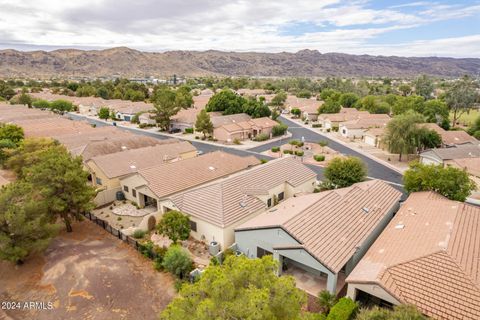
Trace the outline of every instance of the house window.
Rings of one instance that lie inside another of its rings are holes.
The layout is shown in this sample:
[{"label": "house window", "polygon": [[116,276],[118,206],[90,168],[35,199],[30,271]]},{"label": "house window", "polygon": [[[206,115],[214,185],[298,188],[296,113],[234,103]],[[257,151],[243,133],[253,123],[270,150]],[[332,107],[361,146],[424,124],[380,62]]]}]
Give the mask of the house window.
[{"label": "house window", "polygon": [[134,189],[132,189],[132,193],[133,197],[136,197],[136,190]]},{"label": "house window", "polygon": [[272,206],[272,200],[270,197],[267,201],[267,206],[270,207]]},{"label": "house window", "polygon": [[282,201],[284,198],[284,192],[282,192],[278,194],[278,201]]},{"label": "house window", "polygon": [[96,184],[98,185],[102,185],[102,180],[100,178],[96,177]]},{"label": "house window", "polygon": [[125,192],[129,192],[129,190],[128,186],[124,186],[123,188]]},{"label": "house window", "polygon": [[189,223],[190,221],[190,227],[191,231],[197,232],[197,223],[193,221],[190,220]]}]

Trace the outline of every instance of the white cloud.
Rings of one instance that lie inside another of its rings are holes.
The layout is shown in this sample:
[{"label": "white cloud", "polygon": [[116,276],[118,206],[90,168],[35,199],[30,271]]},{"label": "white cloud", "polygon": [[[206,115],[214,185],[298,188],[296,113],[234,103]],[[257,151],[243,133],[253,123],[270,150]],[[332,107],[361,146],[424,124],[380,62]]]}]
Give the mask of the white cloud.
[{"label": "white cloud", "polygon": [[[99,48],[117,46],[126,46],[147,51],[184,50],[206,50],[210,49],[244,51],[295,51],[306,48],[317,49],[322,52],[333,52],[410,55],[433,55],[480,56],[479,41],[477,36],[404,43],[386,47],[369,45],[370,41],[378,36],[399,29],[411,29],[435,21],[462,18],[480,13],[480,5],[461,6],[440,4],[435,2],[418,2],[381,9],[372,9],[368,1],[312,0],[279,0],[275,1],[267,0],[139,0],[135,1],[121,0],[86,0],[82,1],[38,0],[0,0],[0,47],[37,48],[51,49],[61,47]],[[296,35],[281,31],[286,27],[293,27],[301,23],[318,26],[319,31]],[[420,8],[416,13],[401,11],[406,6]],[[465,44],[452,50],[449,46],[453,43]]]}]

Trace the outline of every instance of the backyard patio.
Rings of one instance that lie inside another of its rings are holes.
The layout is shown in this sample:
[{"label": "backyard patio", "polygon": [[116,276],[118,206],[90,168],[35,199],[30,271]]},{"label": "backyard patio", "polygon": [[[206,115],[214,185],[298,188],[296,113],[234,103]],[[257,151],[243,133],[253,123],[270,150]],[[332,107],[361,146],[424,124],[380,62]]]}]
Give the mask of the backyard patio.
[{"label": "backyard patio", "polygon": [[[289,265],[287,270],[283,272],[283,275],[290,275],[294,277],[296,281],[296,286],[300,289],[304,291],[313,296],[318,296],[318,293],[323,290],[326,290],[327,286],[327,277],[318,276],[311,273],[296,266]],[[341,271],[338,275],[336,292],[337,294],[341,291],[345,284],[346,275]]]}]

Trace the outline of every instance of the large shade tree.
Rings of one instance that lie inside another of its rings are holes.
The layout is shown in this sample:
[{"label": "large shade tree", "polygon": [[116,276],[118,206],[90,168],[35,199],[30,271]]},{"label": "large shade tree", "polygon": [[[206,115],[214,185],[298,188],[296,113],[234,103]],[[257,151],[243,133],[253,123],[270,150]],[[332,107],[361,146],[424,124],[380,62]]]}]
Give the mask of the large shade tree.
[{"label": "large shade tree", "polygon": [[478,96],[472,79],[468,77],[464,77],[459,81],[455,82],[451,88],[446,91],[445,97],[445,101],[450,110],[452,114],[452,126],[454,127],[457,123],[460,117],[465,113],[471,110]]},{"label": "large shade tree", "polygon": [[275,272],[278,266],[271,256],[265,256],[260,259],[250,259],[246,257],[229,256],[221,266],[210,265],[201,276],[198,282],[191,284],[185,284],[181,289],[179,297],[175,298],[161,314],[161,319],[168,320],[201,319],[282,319],[287,320],[300,318],[302,306],[306,303],[306,294],[296,288],[294,278],[289,276],[276,277]]},{"label": "large shade tree", "polygon": [[411,111],[404,114],[399,115],[390,120],[386,127],[385,140],[389,152],[399,154],[399,161],[402,161],[402,155],[415,153],[418,146],[418,124],[423,122],[423,116],[417,113]]},{"label": "large shade tree", "polygon": [[331,161],[328,165],[326,169],[324,174],[326,179],[323,184],[323,188],[327,189],[342,188],[350,186],[355,183],[363,181],[366,179],[367,170],[366,166],[360,158],[354,157],[346,157],[344,158],[336,158]]}]

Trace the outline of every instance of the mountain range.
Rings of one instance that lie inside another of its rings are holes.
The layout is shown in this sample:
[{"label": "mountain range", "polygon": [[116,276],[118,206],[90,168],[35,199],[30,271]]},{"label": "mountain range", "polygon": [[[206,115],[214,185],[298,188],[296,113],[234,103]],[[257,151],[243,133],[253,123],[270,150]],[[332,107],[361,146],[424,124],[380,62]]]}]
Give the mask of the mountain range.
[{"label": "mountain range", "polygon": [[126,77],[162,77],[176,75],[189,77],[200,76],[245,76],[268,77],[325,77],[329,76],[348,77],[414,77],[420,74],[449,78],[462,76],[466,74],[476,76],[480,75],[480,59],[476,58],[410,57],[358,55],[335,53],[323,54],[316,50],[302,50],[295,53],[282,52],[278,53],[205,51],[187,51],[143,52],[123,47],[101,50],[89,50],[63,49],[51,51],[32,51],[0,50],[0,77],[57,78],[88,77],[86,78],[119,76]]}]

